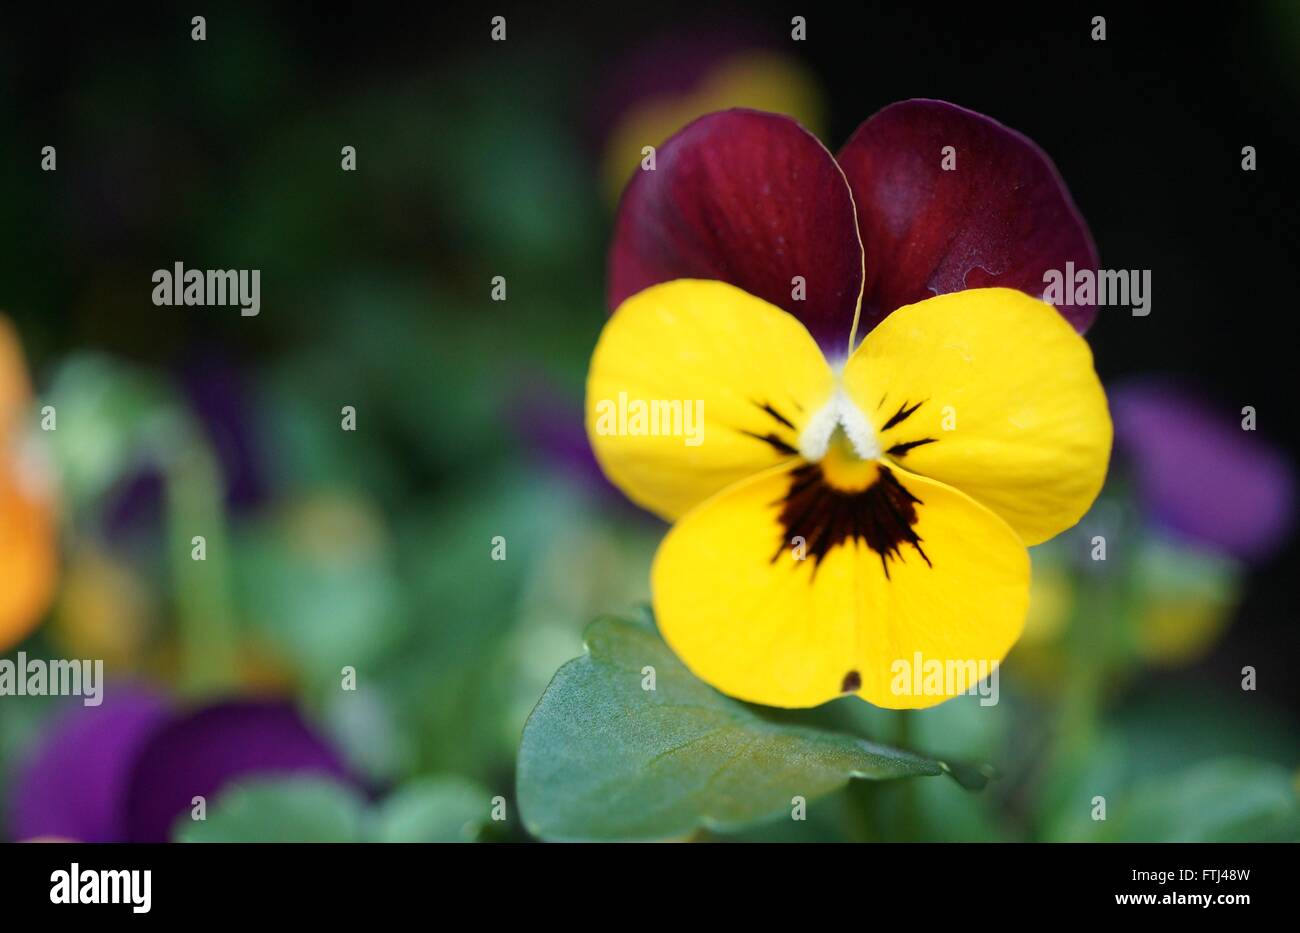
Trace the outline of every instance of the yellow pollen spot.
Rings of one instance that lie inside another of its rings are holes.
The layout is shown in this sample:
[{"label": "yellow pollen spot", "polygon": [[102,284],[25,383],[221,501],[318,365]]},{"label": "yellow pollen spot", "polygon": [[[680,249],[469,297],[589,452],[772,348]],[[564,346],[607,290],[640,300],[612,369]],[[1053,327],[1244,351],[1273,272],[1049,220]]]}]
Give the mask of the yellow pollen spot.
[{"label": "yellow pollen spot", "polygon": [[856,492],[866,489],[876,481],[879,475],[878,461],[871,459],[865,459],[859,456],[841,428],[837,429],[833,435],[825,456],[818,462],[827,483],[845,492]]}]

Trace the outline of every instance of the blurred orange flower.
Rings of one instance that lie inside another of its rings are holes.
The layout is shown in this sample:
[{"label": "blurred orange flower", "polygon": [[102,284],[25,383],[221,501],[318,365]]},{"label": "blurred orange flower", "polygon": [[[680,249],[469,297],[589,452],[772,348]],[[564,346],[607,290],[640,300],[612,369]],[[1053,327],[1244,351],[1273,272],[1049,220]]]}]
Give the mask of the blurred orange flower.
[{"label": "blurred orange flower", "polygon": [[7,318],[0,316],[0,651],[20,642],[43,617],[52,599],[57,571],[56,531],[52,497],[23,448],[23,420],[31,399],[31,386],[15,330]]}]

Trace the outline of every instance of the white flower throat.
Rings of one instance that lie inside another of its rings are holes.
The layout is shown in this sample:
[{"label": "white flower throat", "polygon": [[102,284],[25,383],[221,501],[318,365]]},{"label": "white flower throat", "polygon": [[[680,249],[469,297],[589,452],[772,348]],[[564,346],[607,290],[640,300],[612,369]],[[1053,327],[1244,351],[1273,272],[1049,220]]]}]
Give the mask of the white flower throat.
[{"label": "white flower throat", "polygon": [[872,422],[853,402],[842,387],[837,387],[830,399],[810,417],[799,437],[798,446],[800,455],[809,462],[814,463],[824,459],[837,429],[841,430],[855,454],[863,460],[874,460],[880,457],[882,452]]}]

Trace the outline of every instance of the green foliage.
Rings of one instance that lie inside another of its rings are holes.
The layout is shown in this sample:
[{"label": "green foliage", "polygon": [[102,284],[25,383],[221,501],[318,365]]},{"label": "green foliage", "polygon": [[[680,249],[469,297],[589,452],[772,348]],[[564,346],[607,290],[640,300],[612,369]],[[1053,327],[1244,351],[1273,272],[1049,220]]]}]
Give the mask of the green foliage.
[{"label": "green foliage", "polygon": [[376,811],[372,833],[377,842],[469,842],[477,839],[488,818],[490,803],[489,795],[476,784],[458,778],[445,777],[420,779],[407,785],[388,798]]},{"label": "green foliage", "polygon": [[1084,840],[1104,842],[1189,842],[1300,841],[1300,805],[1291,773],[1277,765],[1246,759],[1227,758],[1206,762],[1183,771],[1146,780],[1118,799],[1106,820],[1092,822]]},{"label": "green foliage", "polygon": [[179,818],[173,839],[182,842],[356,842],[364,838],[365,804],[354,791],[333,781],[319,778],[263,778],[235,785],[216,799],[203,820],[194,820],[187,814]]},{"label": "green foliage", "polygon": [[181,842],[475,842],[490,816],[491,798],[483,788],[459,777],[422,778],[401,788],[379,804],[369,805],[354,789],[332,780],[318,777],[258,777],[232,786],[214,801],[204,820],[192,820],[188,814],[179,819],[173,837]]},{"label": "green foliage", "polygon": [[519,754],[518,797],[526,828],[543,839],[663,839],[684,837],[701,828],[728,832],[792,809],[798,796],[810,803],[857,778],[877,780],[947,774],[976,787],[985,780],[979,771],[820,729],[771,721],[755,708],[723,696],[691,675],[650,627],[616,618],[594,622],[586,632],[587,654],[561,667],[525,726]]}]

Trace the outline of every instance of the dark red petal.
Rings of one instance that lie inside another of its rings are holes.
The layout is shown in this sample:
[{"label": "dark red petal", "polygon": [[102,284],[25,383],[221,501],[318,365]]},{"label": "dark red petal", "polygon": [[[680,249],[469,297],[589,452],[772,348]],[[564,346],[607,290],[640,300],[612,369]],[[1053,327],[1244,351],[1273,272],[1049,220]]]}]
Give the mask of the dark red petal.
[{"label": "dark red petal", "polygon": [[[624,192],[617,215],[610,255],[609,305],[612,310],[630,296],[654,284],[686,277],[723,280],[796,315],[831,355],[844,356],[862,281],[862,253],[848,187],[832,156],[819,141],[787,116],[738,109],[706,115],[685,127],[657,149],[655,171],[638,171]],[[804,277],[805,299],[792,299],[794,276]]]},{"label": "dark red petal", "polygon": [[[838,155],[855,200],[867,266],[859,332],[860,336],[896,308],[936,295],[977,287],[1014,287],[1041,299],[1045,293],[1044,273],[1051,268],[1064,272],[1069,261],[1078,269],[1098,269],[1093,239],[1050,158],[1031,140],[983,115],[937,100],[910,100],[888,106],[861,125]],[[1057,305],[1077,331],[1084,332],[1096,316],[1095,305]],[[955,170],[943,170],[944,147],[955,149]]]}]

